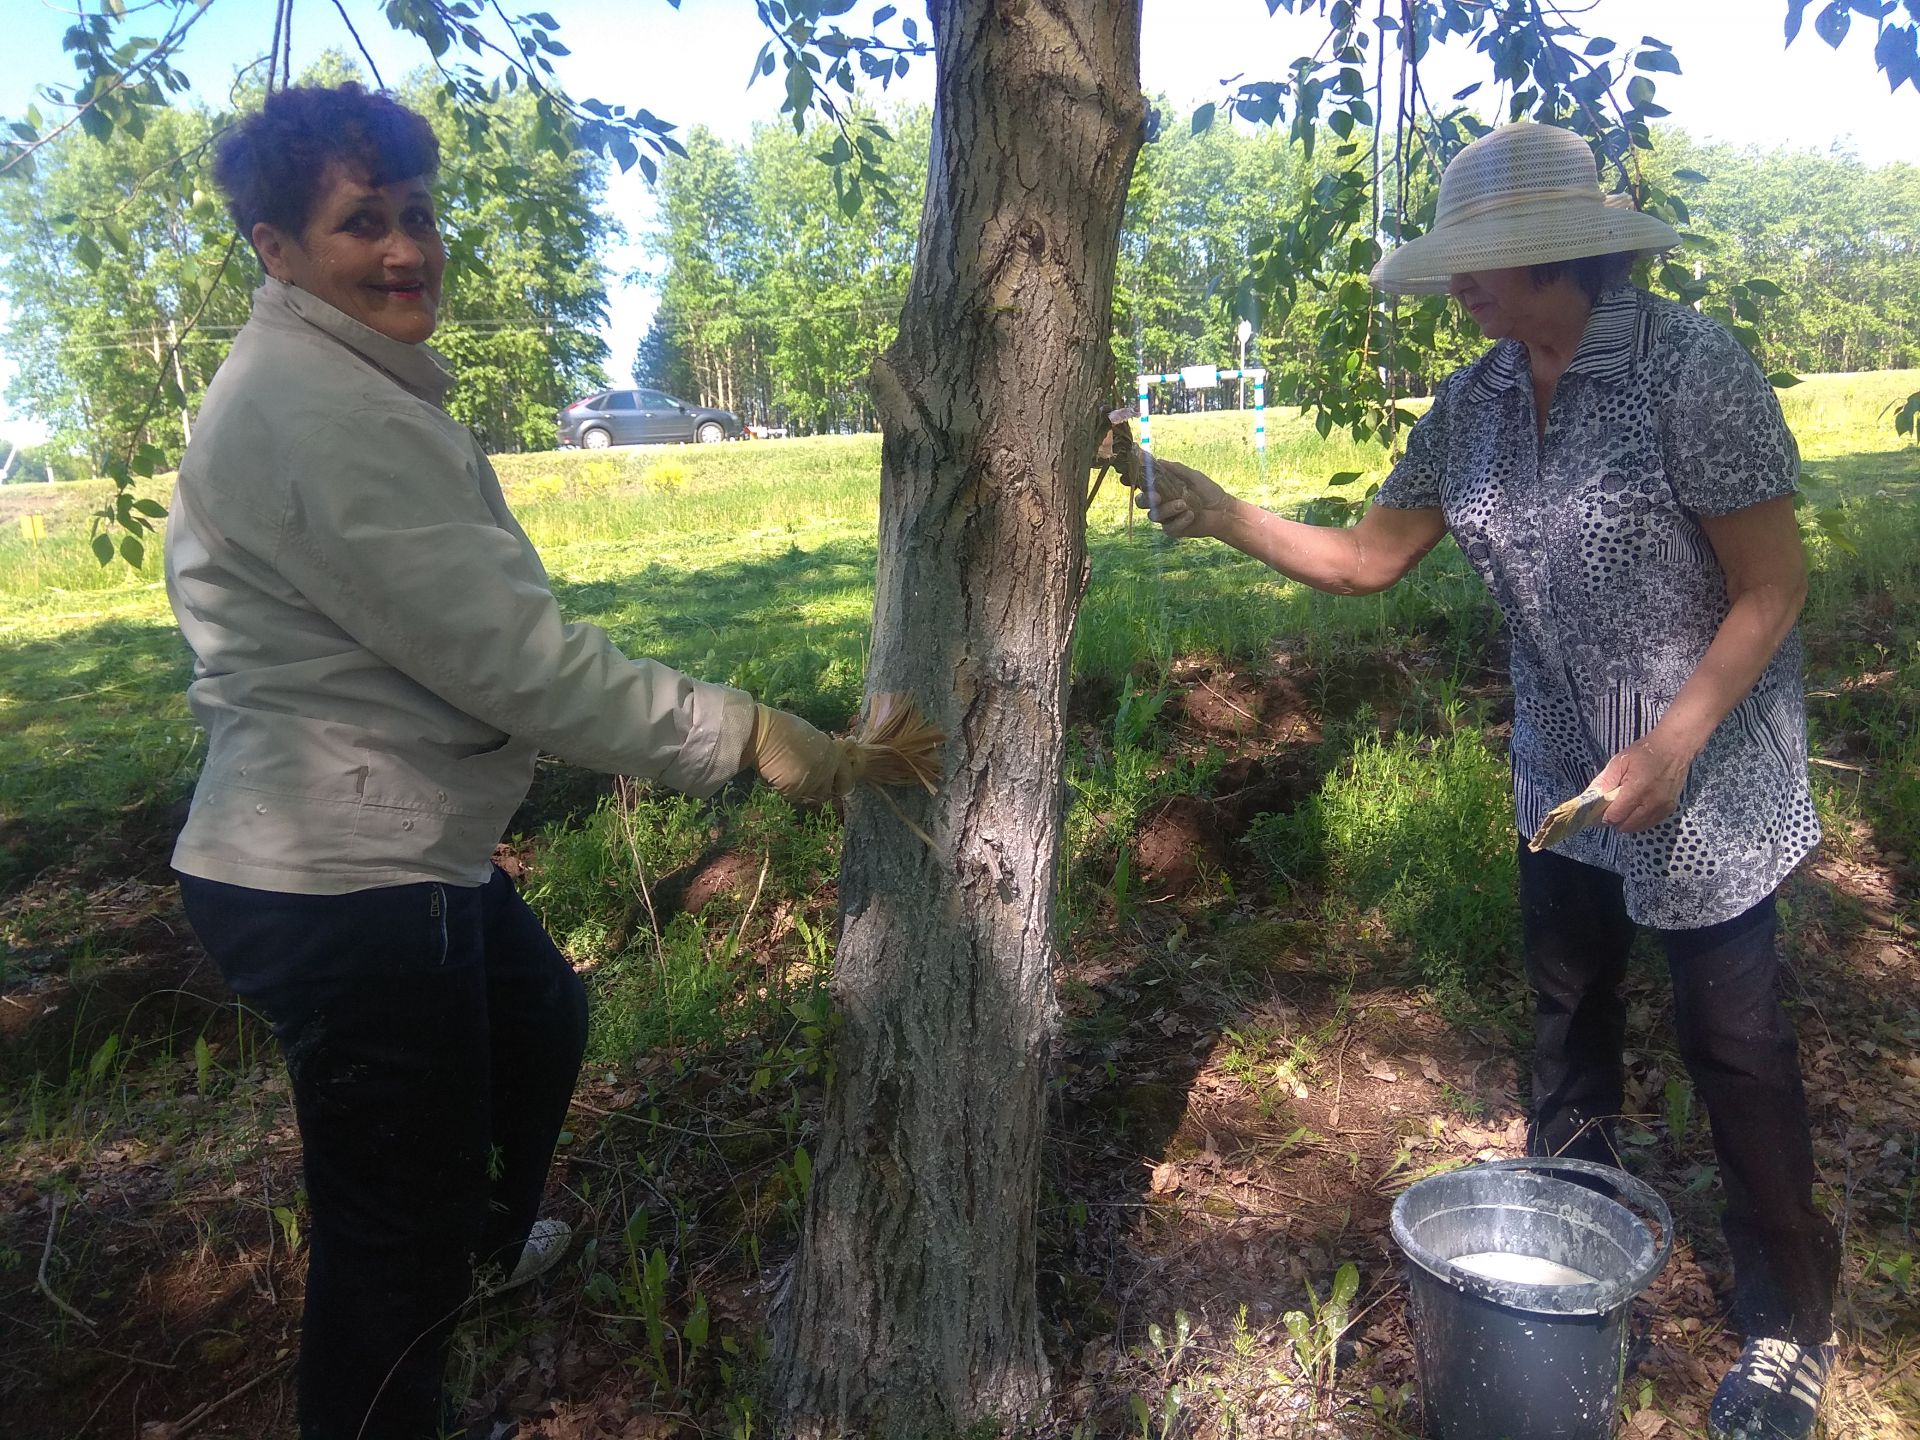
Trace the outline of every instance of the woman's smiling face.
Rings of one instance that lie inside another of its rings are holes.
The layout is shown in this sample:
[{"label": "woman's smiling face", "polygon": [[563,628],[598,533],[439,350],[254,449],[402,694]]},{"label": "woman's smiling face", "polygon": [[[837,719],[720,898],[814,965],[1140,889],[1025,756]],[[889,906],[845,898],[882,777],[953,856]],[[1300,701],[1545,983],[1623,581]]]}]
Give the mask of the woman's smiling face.
[{"label": "woman's smiling face", "polygon": [[431,194],[423,176],[376,186],[336,163],[328,167],[319,197],[303,233],[294,238],[265,221],[253,228],[252,240],[269,274],[299,287],[383,335],[403,343],[423,343],[435,330],[446,261]]}]

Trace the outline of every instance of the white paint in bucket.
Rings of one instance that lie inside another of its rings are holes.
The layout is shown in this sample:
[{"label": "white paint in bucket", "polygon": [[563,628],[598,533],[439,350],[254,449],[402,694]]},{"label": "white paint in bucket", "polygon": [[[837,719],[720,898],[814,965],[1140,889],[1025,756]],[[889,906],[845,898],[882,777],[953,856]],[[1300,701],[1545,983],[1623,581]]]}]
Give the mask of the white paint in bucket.
[{"label": "white paint in bucket", "polygon": [[1595,1277],[1579,1270],[1540,1257],[1500,1251],[1487,1251],[1453,1258],[1451,1263],[1455,1266],[1480,1276],[1498,1281],[1542,1285],[1580,1285],[1597,1283]]}]

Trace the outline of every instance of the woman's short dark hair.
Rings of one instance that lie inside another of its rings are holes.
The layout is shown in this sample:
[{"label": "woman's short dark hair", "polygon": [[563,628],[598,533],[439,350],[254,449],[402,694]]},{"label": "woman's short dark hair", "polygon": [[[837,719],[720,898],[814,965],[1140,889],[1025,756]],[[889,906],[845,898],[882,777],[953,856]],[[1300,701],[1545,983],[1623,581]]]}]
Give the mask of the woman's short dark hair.
[{"label": "woman's short dark hair", "polygon": [[1597,302],[1602,295],[1626,282],[1641,252],[1624,251],[1533,265],[1530,269],[1531,280],[1536,287],[1546,286],[1565,276],[1570,276],[1576,286],[1584,292],[1590,302]]},{"label": "woman's short dark hair", "polygon": [[437,173],[440,147],[428,121],[383,93],[370,92],[354,81],[334,87],[294,87],[270,94],[261,108],[237,123],[217,142],[213,168],[215,179],[227,196],[231,214],[243,237],[250,237],[255,224],[265,222],[296,238],[305,232],[330,162],[337,162],[373,186]]}]

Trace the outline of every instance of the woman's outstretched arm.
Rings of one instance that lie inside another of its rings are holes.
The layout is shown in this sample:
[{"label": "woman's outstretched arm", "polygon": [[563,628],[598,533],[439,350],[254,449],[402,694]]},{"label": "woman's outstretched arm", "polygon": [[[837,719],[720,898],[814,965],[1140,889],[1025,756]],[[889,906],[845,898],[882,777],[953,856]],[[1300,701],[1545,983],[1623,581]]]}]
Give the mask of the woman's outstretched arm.
[{"label": "woman's outstretched arm", "polygon": [[1296,581],[1332,594],[1369,595],[1390,587],[1411,570],[1447,533],[1443,513],[1438,507],[1401,508],[1375,504],[1350,529],[1293,521],[1234,497],[1202,472],[1172,460],[1154,459],[1151,495],[1143,487],[1134,501],[1174,536],[1208,536],[1226,543]]}]

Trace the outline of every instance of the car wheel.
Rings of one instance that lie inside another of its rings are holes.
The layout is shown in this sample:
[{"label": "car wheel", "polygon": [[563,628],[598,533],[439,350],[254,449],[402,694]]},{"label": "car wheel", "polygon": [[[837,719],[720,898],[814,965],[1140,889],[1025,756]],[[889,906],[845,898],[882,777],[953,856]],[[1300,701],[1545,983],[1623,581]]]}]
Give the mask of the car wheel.
[{"label": "car wheel", "polygon": [[583,432],[581,443],[584,448],[597,450],[607,448],[610,444],[610,435],[607,430],[600,428],[591,428]]},{"label": "car wheel", "polygon": [[696,438],[699,443],[708,444],[720,442],[726,438],[724,427],[717,423],[709,421],[702,424],[696,429]]}]

